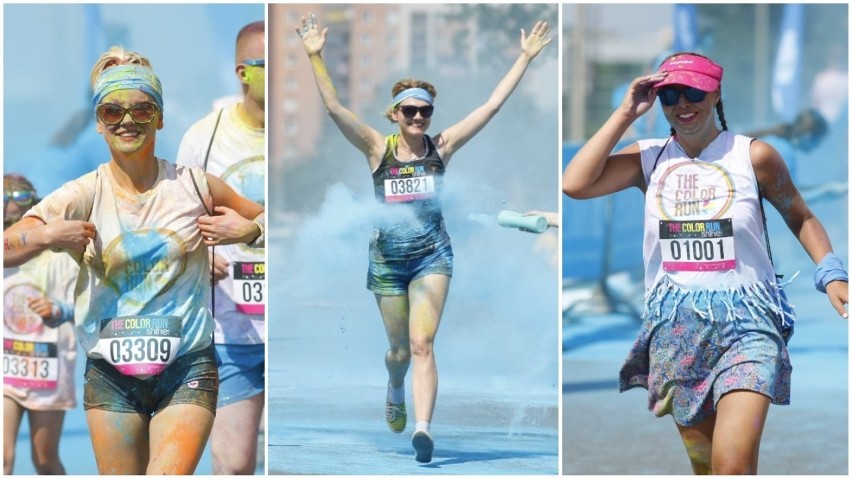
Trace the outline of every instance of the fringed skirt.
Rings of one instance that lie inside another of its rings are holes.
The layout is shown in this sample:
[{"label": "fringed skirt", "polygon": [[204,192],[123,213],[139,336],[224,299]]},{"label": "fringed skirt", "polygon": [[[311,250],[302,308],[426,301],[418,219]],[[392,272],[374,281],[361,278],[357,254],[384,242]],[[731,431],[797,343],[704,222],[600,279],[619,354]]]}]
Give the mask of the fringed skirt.
[{"label": "fringed skirt", "polygon": [[649,408],[658,417],[671,413],[677,423],[684,426],[694,426],[715,412],[717,403],[723,394],[734,390],[750,390],[768,396],[773,404],[789,405],[791,366],[786,344],[793,332],[794,314],[782,290],[777,284],[766,282],[735,290],[712,291],[708,290],[684,291],[665,280],[647,294],[642,328],[620,372],[619,388],[622,392],[635,387],[643,387],[649,390]]}]

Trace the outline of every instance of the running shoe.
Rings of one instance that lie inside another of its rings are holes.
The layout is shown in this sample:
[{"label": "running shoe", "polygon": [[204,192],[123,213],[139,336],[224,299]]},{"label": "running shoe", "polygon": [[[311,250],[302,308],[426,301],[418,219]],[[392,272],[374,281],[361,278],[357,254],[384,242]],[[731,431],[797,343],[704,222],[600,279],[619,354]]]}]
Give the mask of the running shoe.
[{"label": "running shoe", "polygon": [[412,445],[415,451],[415,461],[422,463],[429,463],[432,459],[432,453],[434,448],[434,444],[430,434],[424,430],[419,430],[414,432],[412,439]]},{"label": "running shoe", "polygon": [[398,404],[394,404],[388,399],[386,402],[386,420],[389,427],[394,433],[402,433],[405,429],[407,421],[407,415],[405,403]]}]

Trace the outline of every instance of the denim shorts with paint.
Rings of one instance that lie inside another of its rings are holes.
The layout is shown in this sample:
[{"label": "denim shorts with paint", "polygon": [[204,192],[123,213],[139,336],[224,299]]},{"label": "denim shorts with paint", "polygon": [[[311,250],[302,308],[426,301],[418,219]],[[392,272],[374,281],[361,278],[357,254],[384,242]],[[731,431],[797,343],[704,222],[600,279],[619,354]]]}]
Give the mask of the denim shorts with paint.
[{"label": "denim shorts with paint", "polygon": [[265,344],[215,344],[216,354],[219,361],[219,384],[218,407],[222,407],[243,400],[248,399],[264,392],[265,377],[264,373],[265,365]]},{"label": "denim shorts with paint", "polygon": [[367,288],[378,295],[398,295],[407,294],[409,283],[416,279],[435,274],[452,276],[453,262],[452,246],[443,221],[439,221],[433,225],[410,234],[397,230],[392,233],[380,228],[374,229],[369,246],[369,265],[367,281]]},{"label": "denim shorts with paint", "polygon": [[105,360],[88,358],[84,378],[84,409],[99,409],[116,412],[153,415],[170,405],[181,404],[197,404],[215,413],[218,393],[219,381],[213,344],[206,348],[180,356],[161,373],[146,379],[141,379],[121,373]]}]

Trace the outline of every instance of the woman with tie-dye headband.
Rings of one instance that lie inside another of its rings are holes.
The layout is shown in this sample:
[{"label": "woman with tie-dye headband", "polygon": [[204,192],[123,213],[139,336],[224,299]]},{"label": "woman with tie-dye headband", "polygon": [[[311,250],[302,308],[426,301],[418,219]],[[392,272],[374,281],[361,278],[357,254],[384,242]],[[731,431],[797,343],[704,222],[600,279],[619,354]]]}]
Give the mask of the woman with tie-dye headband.
[{"label": "woman with tie-dye headband", "polygon": [[83,403],[100,474],[191,474],[198,463],[211,429],[216,408],[218,378],[211,338],[213,323],[208,309],[209,275],[207,245],[242,243],[264,246],[264,208],[236,194],[226,183],[195,168],[179,167],[154,155],[155,138],[164,121],[161,83],[145,58],[116,46],[103,54],[92,69],[93,106],[98,132],[104,136],[111,160],[46,197],[4,233],[4,266],[20,265],[47,249],[66,251],[81,265],[75,292],[76,335],[87,357]]},{"label": "woman with tie-dye headband", "polygon": [[367,287],[374,293],[390,344],[384,360],[389,376],[384,418],[394,433],[404,432],[407,420],[404,384],[409,365],[413,368],[412,387],[416,422],[412,440],[416,462],[431,462],[434,445],[430,430],[437,392],[438,378],[433,346],[447,296],[453,267],[453,253],[441,210],[440,199],[445,169],[451,157],[491,120],[519,83],[530,63],[551,40],[547,22],[537,22],[528,35],[521,29],[519,57],[495,88],[488,100],[460,121],[433,136],[426,135],[434,109],[436,90],[429,82],[410,79],[401,80],[392,87],[392,99],[385,116],[399,127],[398,133],[386,136],[366,124],[340,103],[321,55],[326,39],[327,29],[319,30],[316,15],[310,15],[296,27],[310,60],[321,97],[330,115],[348,141],[366,156],[373,180],[376,199],[386,205],[390,219],[375,227],[370,244]]},{"label": "woman with tie-dye headband", "polygon": [[[649,390],[649,406],[657,416],[672,414],[696,474],[756,474],[759,445],[770,403],[789,404],[791,366],[786,345],[793,331],[794,314],[774,273],[761,201],[764,197],[776,208],[817,266],[815,283],[842,317],[847,318],[848,278],[841,262],[833,253],[828,236],[795,187],[782,158],[768,143],[728,132],[721,98],[722,67],[708,58],[694,53],[677,53],[665,59],[656,73],[634,79],[620,107],[569,162],[563,176],[563,192],[576,199],[594,198],[636,186],[645,193],[644,259],[646,293],[644,323],[620,373],[620,391],[640,386]],[[632,122],[650,110],[657,97],[672,130],[669,138],[640,141],[611,153]]]}]

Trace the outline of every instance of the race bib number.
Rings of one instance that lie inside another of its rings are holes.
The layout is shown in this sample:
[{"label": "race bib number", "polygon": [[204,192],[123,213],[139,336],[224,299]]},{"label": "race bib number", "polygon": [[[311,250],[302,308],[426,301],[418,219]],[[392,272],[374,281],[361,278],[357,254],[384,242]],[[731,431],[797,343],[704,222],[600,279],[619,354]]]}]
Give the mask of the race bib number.
[{"label": "race bib number", "polygon": [[258,315],[264,315],[265,311],[266,286],[265,277],[265,262],[234,262],[233,281],[233,297],[235,301],[237,311],[245,314]]},{"label": "race bib number", "polygon": [[736,263],[732,223],[731,218],[716,220],[688,221],[660,221],[660,227],[659,231],[663,269],[668,272],[687,271],[721,271],[735,269]]},{"label": "race bib number", "polygon": [[431,198],[435,196],[435,182],[433,176],[421,176],[423,177],[405,178],[385,179],[384,183],[385,201],[389,203],[398,202],[406,202]]},{"label": "race bib number", "polygon": [[121,374],[145,377],[159,374],[176,359],[181,342],[181,319],[176,316],[162,316],[147,315],[143,316],[128,316],[103,319],[97,347],[104,359],[115,367]]},{"label": "race bib number", "polygon": [[53,343],[38,342],[4,339],[4,348],[3,365],[4,383],[15,387],[33,389],[56,389],[58,381],[58,372],[59,366],[57,345]]}]

